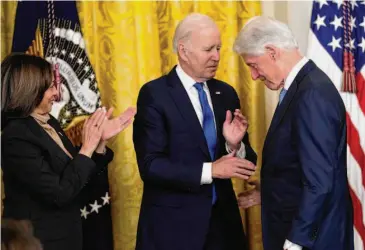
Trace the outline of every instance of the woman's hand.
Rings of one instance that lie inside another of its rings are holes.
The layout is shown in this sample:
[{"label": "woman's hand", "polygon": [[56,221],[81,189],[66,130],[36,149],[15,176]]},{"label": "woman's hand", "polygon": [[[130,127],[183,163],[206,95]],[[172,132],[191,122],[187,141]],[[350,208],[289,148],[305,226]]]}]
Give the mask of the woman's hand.
[{"label": "woman's hand", "polygon": [[99,108],[92,116],[87,119],[86,120],[83,127],[82,138],[82,145],[81,149],[79,153],[91,157],[93,153],[97,147],[101,139],[102,133],[104,129],[106,118],[106,112],[105,108]]},{"label": "woman's hand", "polygon": [[129,107],[122,113],[118,116],[114,118],[110,119],[111,115],[113,111],[113,107],[109,109],[106,115],[106,119],[103,132],[102,133],[102,141],[106,141],[115,136],[129,126],[133,121],[133,119],[136,113],[136,109],[132,107]]}]

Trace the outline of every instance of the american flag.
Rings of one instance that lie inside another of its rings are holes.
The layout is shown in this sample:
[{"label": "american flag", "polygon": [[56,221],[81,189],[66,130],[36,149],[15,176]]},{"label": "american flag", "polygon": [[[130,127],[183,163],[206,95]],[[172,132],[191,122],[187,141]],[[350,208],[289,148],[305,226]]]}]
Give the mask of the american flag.
[{"label": "american flag", "polygon": [[[365,153],[365,51],[365,1],[346,1],[338,0],[334,1],[316,0],[313,4],[309,36],[308,55],[331,79],[338,89],[345,104],[346,109],[347,127],[347,164],[349,185],[354,208],[354,237],[356,250],[365,250],[365,244]],[[344,91],[344,73],[347,65],[351,70],[351,63],[354,68],[354,77],[357,91],[353,93]],[[344,58],[345,53],[353,55],[353,60]]]}]

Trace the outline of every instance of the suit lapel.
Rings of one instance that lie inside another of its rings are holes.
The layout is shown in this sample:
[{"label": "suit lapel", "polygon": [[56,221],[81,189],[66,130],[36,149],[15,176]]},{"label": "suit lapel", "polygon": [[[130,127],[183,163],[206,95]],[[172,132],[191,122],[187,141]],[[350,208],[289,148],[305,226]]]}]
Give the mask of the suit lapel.
[{"label": "suit lapel", "polygon": [[[28,126],[32,132],[38,139],[42,144],[47,145],[48,151],[51,152],[56,152],[56,154],[63,158],[70,159],[69,157],[58,145],[47,133],[32,117],[27,117],[26,119],[25,117]],[[70,151],[69,152],[72,154]]]},{"label": "suit lapel", "polygon": [[173,100],[175,103],[177,108],[186,122],[187,128],[188,126],[191,133],[193,139],[198,141],[199,146],[206,156],[210,158],[210,156],[204,133],[200,123],[193,106],[188,95],[179,78],[174,67],[167,77],[167,83],[169,86],[169,91],[171,95]]},{"label": "suit lapel", "polygon": [[63,130],[60,126],[59,121],[58,123],[57,119],[52,116],[51,117],[51,118],[48,123],[49,123],[49,125],[53,127],[60,137],[61,140],[64,146],[69,153],[73,156],[74,156],[78,153],[76,149],[67,136]]},{"label": "suit lapel", "polygon": [[275,131],[280,123],[289,107],[292,100],[297,90],[297,83],[295,80],[290,87],[281,104],[277,106],[268,132],[267,139],[268,137],[267,142]]},{"label": "suit lapel", "polygon": [[266,138],[264,145],[264,151],[263,149],[264,155],[270,143],[276,130],[279,126],[296,94],[298,90],[299,86],[299,85],[303,79],[310,71],[316,67],[316,66],[312,60],[309,60],[304,66],[298,73],[290,87],[281,104],[277,106],[268,132]]},{"label": "suit lapel", "polygon": [[222,134],[222,130],[223,124],[225,117],[225,111],[222,107],[222,99],[221,101],[222,95],[222,91],[219,87],[214,80],[208,80],[207,83],[209,90],[212,102],[214,113],[216,125],[217,140],[215,156],[216,155],[221,151],[220,145],[221,145],[220,139]]}]

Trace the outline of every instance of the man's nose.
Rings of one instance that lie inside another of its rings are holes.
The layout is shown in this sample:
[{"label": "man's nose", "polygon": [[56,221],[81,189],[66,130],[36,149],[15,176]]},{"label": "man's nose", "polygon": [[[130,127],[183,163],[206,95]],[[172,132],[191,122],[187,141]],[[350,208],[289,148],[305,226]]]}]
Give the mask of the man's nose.
[{"label": "man's nose", "polygon": [[252,70],[251,68],[250,72],[251,70],[251,77],[253,80],[257,80],[259,77],[260,76],[256,70]]},{"label": "man's nose", "polygon": [[213,54],[213,60],[218,61],[220,60],[220,50],[216,49],[214,49]]}]

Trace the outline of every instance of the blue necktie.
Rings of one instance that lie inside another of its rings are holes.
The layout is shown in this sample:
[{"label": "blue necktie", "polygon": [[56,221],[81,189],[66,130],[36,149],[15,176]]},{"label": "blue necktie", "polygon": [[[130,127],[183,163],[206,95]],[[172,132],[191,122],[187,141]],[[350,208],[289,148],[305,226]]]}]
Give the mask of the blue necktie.
[{"label": "blue necktie", "polygon": [[282,89],[279,96],[279,106],[280,104],[284,98],[285,94],[286,96],[287,90],[283,88]]},{"label": "blue necktie", "polygon": [[[214,116],[209,104],[206,93],[205,92],[203,88],[203,83],[197,83],[193,85],[198,91],[200,103],[202,108],[203,114],[203,129],[209,151],[212,161],[215,159],[215,152],[217,140],[216,130],[215,129]],[[213,205],[216,202],[217,198],[214,183],[213,186],[213,191],[212,195],[213,197],[212,201]]]}]

